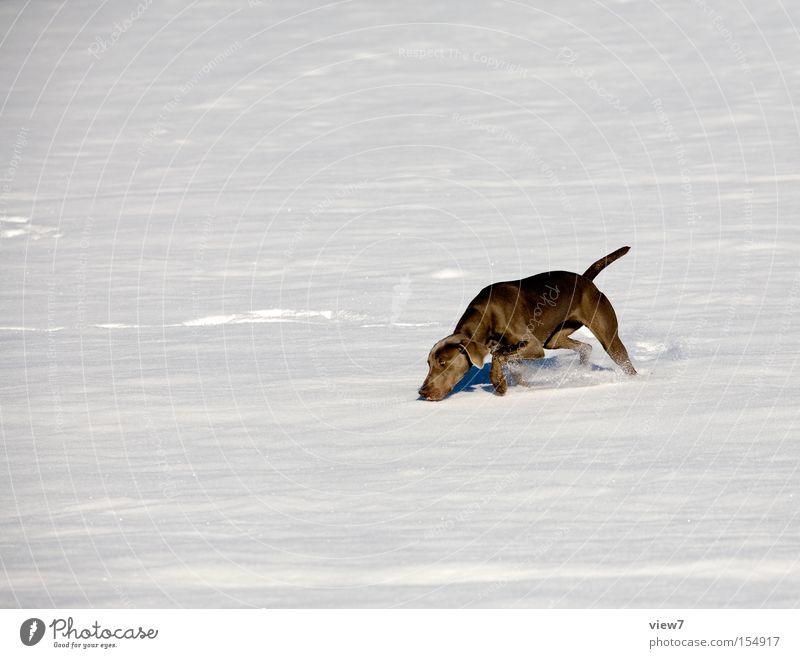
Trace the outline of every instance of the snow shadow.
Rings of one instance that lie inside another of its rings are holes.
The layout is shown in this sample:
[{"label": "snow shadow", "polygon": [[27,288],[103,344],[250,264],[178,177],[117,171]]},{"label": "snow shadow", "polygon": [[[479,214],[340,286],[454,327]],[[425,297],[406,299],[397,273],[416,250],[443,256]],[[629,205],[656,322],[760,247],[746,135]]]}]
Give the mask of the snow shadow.
[{"label": "snow shadow", "polygon": [[[516,387],[541,390],[554,389],[579,388],[604,385],[628,379],[615,366],[592,363],[580,365],[578,356],[566,353],[535,360],[522,360],[505,368],[510,390]],[[659,342],[645,341],[633,341],[631,352],[632,359],[640,375],[648,375],[659,361],[673,361],[681,358],[680,348]],[[473,366],[448,395],[481,391],[494,392],[490,379],[491,361],[480,368]]]},{"label": "snow shadow", "polygon": [[[521,386],[525,388],[542,389],[598,385],[607,383],[611,379],[616,379],[617,375],[613,369],[595,364],[579,365],[577,357],[552,356],[536,360],[523,360],[507,368],[506,375],[511,374],[510,386]],[[481,368],[473,367],[454,388],[450,395],[464,392],[469,393],[482,390],[492,392],[494,391],[490,378],[491,363],[487,363]]]}]

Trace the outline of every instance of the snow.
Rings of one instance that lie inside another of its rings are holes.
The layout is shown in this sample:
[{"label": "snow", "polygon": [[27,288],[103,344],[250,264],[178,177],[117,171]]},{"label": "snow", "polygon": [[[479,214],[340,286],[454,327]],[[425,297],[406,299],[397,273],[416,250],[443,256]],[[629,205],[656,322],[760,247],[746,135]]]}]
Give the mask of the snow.
[{"label": "snow", "polygon": [[[800,602],[800,444],[797,433],[800,200],[796,7],[788,3],[602,2],[561,5],[515,2],[260,2],[24,3],[2,3],[0,285],[0,605],[34,607],[323,606],[796,607]],[[626,379],[593,339],[592,366],[582,369],[573,353],[558,351],[523,367],[524,384],[493,396],[485,365],[440,404],[417,400],[430,346],[451,331],[466,304],[484,285],[552,269],[578,270],[626,243],[633,249],[596,278],[620,317],[621,335],[641,376]]]}]

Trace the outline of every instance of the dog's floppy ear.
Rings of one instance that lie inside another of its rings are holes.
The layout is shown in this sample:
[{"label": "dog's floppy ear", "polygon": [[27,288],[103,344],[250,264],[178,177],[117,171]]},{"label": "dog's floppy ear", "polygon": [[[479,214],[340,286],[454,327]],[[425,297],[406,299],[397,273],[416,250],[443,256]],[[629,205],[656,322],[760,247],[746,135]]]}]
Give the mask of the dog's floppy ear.
[{"label": "dog's floppy ear", "polygon": [[459,343],[464,349],[471,363],[478,368],[482,368],[486,357],[490,352],[489,348],[485,345],[477,342],[464,335],[456,335],[459,339]]}]

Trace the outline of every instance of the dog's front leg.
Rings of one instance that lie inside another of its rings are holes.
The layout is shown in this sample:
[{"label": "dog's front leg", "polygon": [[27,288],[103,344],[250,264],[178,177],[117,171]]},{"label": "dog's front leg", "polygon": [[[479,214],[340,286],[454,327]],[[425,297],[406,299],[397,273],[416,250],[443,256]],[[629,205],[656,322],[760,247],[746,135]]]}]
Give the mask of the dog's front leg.
[{"label": "dog's front leg", "polygon": [[492,363],[490,373],[490,380],[495,389],[496,393],[501,396],[506,394],[508,386],[503,368],[505,361],[505,359],[495,354],[492,358]]},{"label": "dog's front leg", "polygon": [[514,362],[518,360],[521,353],[530,348],[530,341],[525,340],[510,344],[498,344],[492,351],[492,364],[490,374],[490,380],[494,387],[497,394],[502,396],[507,392],[508,384],[504,369],[509,362]]}]

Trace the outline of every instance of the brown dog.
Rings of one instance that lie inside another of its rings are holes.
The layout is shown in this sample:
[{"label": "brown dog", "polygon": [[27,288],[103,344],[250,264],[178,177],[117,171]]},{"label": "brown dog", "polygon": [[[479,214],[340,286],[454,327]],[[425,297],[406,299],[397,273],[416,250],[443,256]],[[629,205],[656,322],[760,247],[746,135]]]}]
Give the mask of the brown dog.
[{"label": "brown dog", "polygon": [[544,349],[566,348],[578,352],[581,363],[587,363],[592,345],[569,338],[571,334],[584,325],[594,334],[611,358],[629,375],[636,374],[625,347],[619,338],[617,318],[610,302],[592,281],[604,268],[627,253],[630,248],[626,246],[593,263],[582,275],[564,271],[547,272],[515,281],[499,282],[487,286],[472,300],[451,334],[435,344],[428,355],[429,372],[419,391],[421,398],[436,402],[445,398],[472,366],[482,367],[485,357],[492,353],[490,378],[496,392],[501,396],[508,390],[502,366],[509,361],[544,358]]}]

